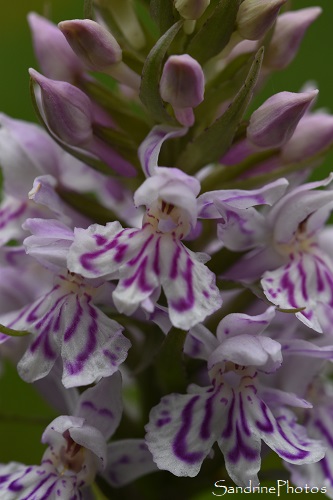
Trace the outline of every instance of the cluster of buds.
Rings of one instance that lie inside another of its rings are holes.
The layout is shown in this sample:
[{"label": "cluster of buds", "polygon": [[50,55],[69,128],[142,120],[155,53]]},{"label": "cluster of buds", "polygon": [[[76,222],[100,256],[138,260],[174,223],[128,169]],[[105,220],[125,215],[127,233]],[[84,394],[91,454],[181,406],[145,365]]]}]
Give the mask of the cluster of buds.
[{"label": "cluster of buds", "polygon": [[[314,7],[289,12],[287,0],[149,0],[97,0],[84,4],[92,19],[65,20],[57,25],[33,12],[28,18],[40,71],[29,69],[34,108],[44,128],[0,115],[0,163],[4,180],[0,212],[0,356],[16,364],[19,377],[36,388],[57,413],[40,438],[47,447],[39,465],[27,466],[16,461],[0,465],[0,496],[7,500],[113,498],[115,488],[124,488],[123,498],[135,497],[169,499],[176,490],[181,498],[193,499],[223,477],[241,487],[259,487],[262,441],[267,445],[264,456],[274,453],[296,486],[320,487],[333,499],[333,441],[332,434],[333,394],[331,382],[333,297],[332,225],[326,225],[333,208],[333,173],[317,181],[307,181],[333,146],[333,117],[326,111],[313,111],[318,89],[275,93],[250,115],[247,108],[270,74],[293,61],[305,32],[322,10]],[[181,492],[180,476],[194,477]],[[225,470],[220,453],[211,454],[215,442],[224,456]]]}]

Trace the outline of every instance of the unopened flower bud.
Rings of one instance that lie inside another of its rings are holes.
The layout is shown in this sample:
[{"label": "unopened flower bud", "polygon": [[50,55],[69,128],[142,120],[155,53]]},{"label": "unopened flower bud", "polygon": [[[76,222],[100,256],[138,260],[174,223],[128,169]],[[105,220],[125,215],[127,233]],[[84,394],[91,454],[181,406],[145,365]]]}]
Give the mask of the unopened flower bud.
[{"label": "unopened flower bud", "polygon": [[249,125],[247,129],[247,136],[250,141],[257,146],[263,148],[274,148],[279,147],[286,143],[292,136],[298,123],[318,93],[318,89],[309,92],[301,93],[281,92],[271,97],[252,114]]},{"label": "unopened flower bud", "polygon": [[101,25],[90,19],[76,20],[63,21],[58,24],[59,28],[76,54],[84,61],[87,66],[96,71],[102,71],[110,65],[120,62],[122,58],[122,51],[118,43],[111,33]]},{"label": "unopened flower bud", "polygon": [[282,158],[285,164],[286,163],[301,161],[314,156],[324,151],[333,144],[333,116],[323,112],[318,112],[313,114],[309,114],[302,118],[289,142],[282,148]]},{"label": "unopened flower bud", "polygon": [[117,41],[109,31],[94,21],[88,19],[83,20],[78,20],[64,21],[59,23],[59,27],[74,51],[85,64],[89,68],[96,71],[102,71],[113,77],[118,81],[138,91],[140,84],[140,76],[122,62],[122,51]]},{"label": "unopened flower bud", "polygon": [[291,12],[283,13],[277,20],[273,36],[267,49],[264,60],[264,66],[270,69],[283,69],[289,65],[296,55],[301,42],[308,28],[321,13],[322,9],[319,7],[312,7]]},{"label": "unopened flower bud", "polygon": [[92,120],[91,103],[89,97],[76,87],[68,83],[49,79],[38,73],[38,72],[30,68],[29,72],[32,79],[40,86],[43,108],[47,122],[50,128],[61,140],[74,146],[79,146],[84,145],[92,138]]},{"label": "unopened flower bud", "polygon": [[35,53],[40,67],[42,71],[47,77],[52,79],[71,82],[75,80],[77,76],[83,74],[85,69],[83,64],[74,52],[59,29],[51,22],[47,19],[33,12],[28,15],[28,21],[32,34]]},{"label": "unopened flower bud", "polygon": [[185,19],[190,20],[196,20],[200,18],[210,3],[210,0],[174,0],[174,5],[177,10],[181,16]]},{"label": "unopened flower bud", "polygon": [[194,119],[193,108],[197,106],[203,101],[204,95],[204,86],[205,84],[203,71],[199,63],[188,54],[170,56],[164,66],[160,84],[160,91],[162,99],[172,105],[177,119],[182,125],[189,126],[193,125]]},{"label": "unopened flower bud", "polygon": [[241,4],[238,11],[236,23],[237,23],[237,31],[244,39],[253,40],[259,40],[270,28],[272,26],[278,15],[281,7],[287,0],[244,0]]}]

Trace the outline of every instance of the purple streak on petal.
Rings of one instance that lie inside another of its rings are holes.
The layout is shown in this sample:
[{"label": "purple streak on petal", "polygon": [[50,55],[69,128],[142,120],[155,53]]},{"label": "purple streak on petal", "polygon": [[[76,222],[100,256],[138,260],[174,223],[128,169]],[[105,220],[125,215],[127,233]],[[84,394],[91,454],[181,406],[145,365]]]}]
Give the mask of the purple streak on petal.
[{"label": "purple streak on petal", "polygon": [[204,455],[202,452],[188,452],[187,447],[186,439],[191,427],[193,416],[193,408],[196,402],[201,397],[198,395],[196,395],[187,403],[183,410],[181,414],[182,424],[172,444],[173,451],[176,456],[181,460],[190,464],[193,464],[200,461]]},{"label": "purple streak on petal", "polygon": [[280,285],[283,289],[287,290],[288,296],[288,301],[290,305],[294,308],[298,308],[298,306],[295,300],[294,293],[294,284],[290,281],[288,272],[286,271],[284,275],[282,277],[280,281]]},{"label": "purple streak on petal", "polygon": [[264,422],[259,422],[257,419],[255,423],[258,429],[266,433],[272,433],[274,432],[274,428],[269,418],[268,414],[268,410],[266,404],[262,401],[261,400],[260,407],[265,420]]},{"label": "purple streak on petal", "polygon": [[54,323],[53,327],[53,331],[55,332],[59,332],[60,329],[61,319],[63,312],[63,307],[65,306],[66,302],[64,302],[60,307],[58,313],[58,314]]},{"label": "purple streak on petal", "polygon": [[219,395],[219,391],[216,391],[216,392],[206,400],[205,407],[205,414],[200,429],[200,437],[204,440],[205,440],[209,439],[211,435],[211,431],[210,426],[213,414],[213,407],[214,399]]},{"label": "purple streak on petal", "polygon": [[124,244],[120,244],[117,248],[116,255],[115,253],[114,260],[118,263],[119,263],[124,259],[128,245]]},{"label": "purple streak on petal", "polygon": [[134,265],[140,260],[142,256],[145,252],[149,244],[154,237],[154,234],[151,234],[145,242],[143,246],[141,248],[139,253],[129,261],[126,263],[130,266],[132,266]]},{"label": "purple streak on petal", "polygon": [[319,293],[323,291],[325,287],[323,277],[322,277],[320,268],[316,260],[315,262],[316,273],[317,279],[317,292]]},{"label": "purple streak on petal", "polygon": [[178,275],[178,264],[179,258],[181,254],[181,247],[177,245],[173,256],[172,259],[171,267],[169,275],[170,280],[171,279],[176,279]]},{"label": "purple streak on petal", "polygon": [[174,308],[177,312],[184,312],[190,309],[192,309],[195,303],[194,293],[193,286],[193,278],[192,273],[193,263],[189,256],[187,257],[186,268],[185,272],[182,275],[185,281],[187,289],[185,298],[181,298],[176,301],[170,301],[170,307]]},{"label": "purple streak on petal", "polygon": [[327,458],[325,456],[319,463],[323,472],[325,478],[330,482],[330,486],[332,486],[333,488],[333,476],[331,472],[329,462]]},{"label": "purple streak on petal", "polygon": [[317,419],[318,420],[315,420],[314,424],[320,431],[325,438],[326,440],[333,449],[333,438],[331,434],[329,433],[328,429],[324,426],[323,422]]},{"label": "purple streak on petal", "polygon": [[169,417],[164,417],[166,418],[161,418],[156,421],[156,426],[160,428],[161,427],[162,427],[167,424],[171,422],[171,418]]},{"label": "purple streak on petal", "polygon": [[258,456],[258,451],[247,446],[244,442],[240,431],[237,422],[236,427],[236,440],[235,445],[233,449],[229,451],[228,455],[228,459],[233,463],[237,463],[242,455],[247,461],[252,461],[257,460]]},{"label": "purple streak on petal", "polygon": [[81,403],[81,407],[84,407],[89,408],[98,413],[99,415],[108,417],[109,418],[114,418],[114,414],[108,409],[106,408],[102,408],[98,409],[94,404],[93,402],[89,401],[84,401]]},{"label": "purple streak on petal", "polygon": [[111,364],[112,366],[116,366],[116,362],[118,359],[117,355],[116,355],[110,351],[106,349],[104,350],[103,351],[103,355],[111,361]]},{"label": "purple streak on petal", "polygon": [[333,307],[333,282],[332,275],[325,271],[325,277],[327,281],[329,286],[329,290],[331,291],[331,301],[329,303],[330,306]]},{"label": "purple streak on petal", "polygon": [[[49,295],[53,293],[53,291],[60,287],[57,285],[49,292],[39,300],[39,301],[29,314],[27,318],[27,322],[32,322],[38,319],[38,318],[35,314],[35,313],[44,301]],[[22,318],[29,309],[30,305],[28,305],[22,309],[19,315],[11,322],[7,325],[5,325],[11,328],[18,321]]]},{"label": "purple streak on petal", "polygon": [[227,420],[227,424],[224,430],[223,431],[221,436],[225,438],[229,438],[231,435],[233,431],[233,418],[235,403],[235,395],[233,390],[233,396],[231,404],[229,410]]},{"label": "purple streak on petal", "polygon": [[241,422],[243,430],[247,436],[250,436],[251,434],[250,430],[247,423],[246,418],[244,411],[244,409],[242,395],[243,394],[239,393],[239,403]]},{"label": "purple streak on petal", "polygon": [[[55,487],[57,478],[56,474],[49,473],[42,481],[39,482],[33,490],[29,492],[28,496],[24,497],[20,497],[22,498],[19,500],[31,500],[37,498],[39,499],[37,500],[45,500],[49,498],[49,493],[51,493],[52,489]],[[55,482],[50,486],[45,494],[41,497],[34,496],[34,495],[51,477],[55,477]],[[49,492],[50,488],[51,490],[50,492]],[[44,496],[47,494],[48,496]]]},{"label": "purple streak on petal", "polygon": [[294,448],[297,449],[297,453],[295,454],[293,454],[284,450],[278,449],[275,450],[281,457],[286,459],[287,460],[298,460],[306,458],[309,454],[309,451],[305,450]]},{"label": "purple streak on petal", "polygon": [[159,263],[160,253],[160,245],[161,237],[159,237],[156,242],[155,247],[155,251],[153,263],[153,269],[156,275],[159,276],[160,276],[160,267]]},{"label": "purple streak on petal", "polygon": [[107,238],[102,235],[96,234],[93,235],[93,236],[98,246],[102,246],[106,244],[107,242]]},{"label": "purple streak on petal", "polygon": [[50,340],[49,336],[52,324],[52,318],[51,318],[44,328],[38,335],[36,339],[32,342],[29,348],[30,352],[34,353],[38,347],[42,344],[43,344],[43,351],[44,355],[47,359],[52,360],[56,359],[57,355],[53,350],[51,347]]},{"label": "purple streak on petal", "polygon": [[83,310],[79,300],[79,296],[76,296],[76,308],[75,313],[73,319],[71,323],[66,329],[64,333],[64,337],[63,338],[64,342],[68,342],[70,340],[77,330],[80,322],[80,320],[83,314]]},{"label": "purple streak on petal", "polygon": [[95,309],[89,304],[90,298],[88,298],[87,303],[89,310],[89,314],[91,321],[88,329],[88,333],[86,343],[80,353],[76,357],[76,361],[66,363],[66,367],[68,371],[71,375],[76,374],[83,370],[84,364],[94,351],[95,351],[97,343],[97,336],[98,328],[97,317],[97,313]]},{"label": "purple streak on petal", "polygon": [[[68,293],[67,295],[62,296],[56,300],[56,301],[51,308],[51,309],[48,310],[47,313],[42,316],[38,322],[34,325],[37,330],[38,330],[45,324],[47,320],[51,317],[51,322],[53,319],[53,314],[54,312],[57,308],[60,302],[62,302],[65,297],[67,297]],[[27,319],[29,319],[30,315],[29,315]],[[42,303],[38,304],[41,305],[41,304]],[[37,319],[36,316],[35,319]]]},{"label": "purple streak on petal", "polygon": [[9,222],[23,215],[26,209],[27,205],[28,204],[24,203],[23,204],[19,206],[20,207],[13,212],[12,212],[8,215],[5,213],[9,211],[8,207],[0,211],[0,216],[1,218],[5,217],[5,220],[0,221],[0,229],[1,229],[6,226]]},{"label": "purple streak on petal", "polygon": [[146,256],[140,264],[137,269],[135,273],[129,278],[123,281],[123,285],[124,287],[128,287],[132,285],[137,278],[138,278],[138,285],[141,291],[144,292],[149,292],[153,290],[153,287],[147,282],[145,273],[147,265],[148,260],[148,256]]},{"label": "purple streak on petal", "polygon": [[303,265],[302,261],[300,261],[297,266],[301,279],[301,288],[303,297],[307,302],[308,298],[308,295],[306,287],[306,274]]},{"label": "purple streak on petal", "polygon": [[23,489],[23,485],[18,484],[17,481],[19,480],[16,480],[9,484],[8,488],[10,491],[17,492],[21,491]]},{"label": "purple streak on petal", "polygon": [[93,260],[116,247],[118,243],[119,238],[126,232],[126,229],[123,229],[109,242],[102,248],[101,249],[86,253],[80,256],[80,262],[83,268],[90,271],[95,272],[96,272],[92,263]]}]

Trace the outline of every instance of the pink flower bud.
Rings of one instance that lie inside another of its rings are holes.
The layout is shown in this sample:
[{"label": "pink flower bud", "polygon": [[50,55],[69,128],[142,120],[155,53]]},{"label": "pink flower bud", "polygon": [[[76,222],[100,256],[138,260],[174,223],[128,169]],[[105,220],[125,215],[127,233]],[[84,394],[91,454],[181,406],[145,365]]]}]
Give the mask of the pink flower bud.
[{"label": "pink flower bud", "polygon": [[38,72],[30,68],[29,72],[31,77],[40,86],[43,108],[47,122],[50,128],[61,140],[74,146],[81,146],[89,142],[92,136],[92,119],[91,102],[87,95],[76,87],[68,83],[49,79],[38,73]]},{"label": "pink flower bud", "polygon": [[282,148],[282,158],[284,163],[287,163],[300,161],[325,151],[330,146],[333,144],[333,116],[323,112],[319,112],[309,115],[307,115],[301,120],[289,142]]},{"label": "pink flower bud", "polygon": [[71,82],[84,72],[84,66],[68,44],[64,36],[58,28],[53,23],[41,16],[33,12],[28,15],[29,25],[32,33],[34,49],[39,65],[42,71],[47,77],[52,79]]},{"label": "pink flower bud", "polygon": [[74,51],[87,66],[92,69],[98,71],[102,71],[109,66],[121,61],[122,57],[122,51],[117,41],[109,31],[99,24],[89,19],[82,20],[73,20],[60,22],[58,26],[61,31]]},{"label": "pink flower bud", "polygon": [[252,114],[249,125],[247,129],[247,138],[254,144],[262,148],[274,148],[279,147],[286,143],[292,136],[298,123],[318,93],[318,89],[309,92],[301,93],[281,92],[271,97]]},{"label": "pink flower bud", "polygon": [[259,40],[269,29],[272,26],[278,15],[281,7],[287,0],[244,0],[240,5],[237,16],[237,31],[244,39],[253,40]]},{"label": "pink flower bud", "polygon": [[266,52],[264,62],[264,66],[273,69],[283,69],[289,65],[296,55],[301,42],[308,28],[321,13],[322,9],[319,7],[312,7],[291,12],[287,12],[281,15],[277,20],[273,36]]},{"label": "pink flower bud", "polygon": [[175,7],[183,18],[189,20],[195,20],[200,18],[210,3],[210,0],[174,0],[174,5]]},{"label": "pink flower bud", "polygon": [[187,54],[170,56],[164,66],[160,84],[160,92],[163,100],[170,103],[173,107],[177,118],[184,126],[191,126],[194,122],[194,117],[192,108],[196,107],[203,101],[204,95],[204,75],[201,67],[197,61]]}]

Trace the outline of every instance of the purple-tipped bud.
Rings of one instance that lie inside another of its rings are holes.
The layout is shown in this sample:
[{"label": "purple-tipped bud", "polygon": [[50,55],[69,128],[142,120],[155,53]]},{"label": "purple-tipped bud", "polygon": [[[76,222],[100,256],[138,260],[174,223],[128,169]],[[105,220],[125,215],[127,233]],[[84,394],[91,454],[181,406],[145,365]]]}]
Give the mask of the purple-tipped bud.
[{"label": "purple-tipped bud", "polygon": [[199,63],[188,54],[170,56],[164,66],[160,84],[160,91],[162,99],[172,105],[174,109],[176,117],[180,123],[186,126],[191,126],[194,122],[193,108],[199,105],[204,100],[204,86],[205,84],[203,71]]},{"label": "purple-tipped bud", "polygon": [[283,69],[289,65],[296,55],[301,42],[308,28],[322,12],[321,7],[312,7],[282,14],[278,19],[275,28],[274,33],[265,55],[264,63],[265,67],[272,69]]},{"label": "purple-tipped bud", "polygon": [[333,116],[322,112],[312,114],[308,114],[301,120],[289,142],[282,148],[282,158],[284,163],[288,163],[300,161],[325,151],[330,146],[333,144]]},{"label": "purple-tipped bud", "polygon": [[190,20],[196,20],[200,18],[210,3],[210,0],[174,0],[174,5],[177,10],[181,16],[185,19]]},{"label": "purple-tipped bud", "polygon": [[32,33],[34,49],[39,65],[43,73],[49,78],[64,81],[74,81],[78,76],[82,75],[85,69],[84,66],[74,52],[59,29],[53,23],[33,12],[28,15],[28,22]]},{"label": "purple-tipped bud", "polygon": [[275,148],[284,145],[292,136],[300,120],[318,93],[318,89],[309,92],[301,93],[282,92],[272,96],[252,114],[249,125],[247,129],[247,136],[250,141],[257,146],[263,148]]},{"label": "purple-tipped bud", "polygon": [[237,23],[237,31],[244,39],[253,40],[258,40],[268,31],[275,21],[279,13],[280,8],[287,0],[244,0],[241,4],[238,11],[236,23]]},{"label": "purple-tipped bud", "polygon": [[87,95],[76,87],[66,82],[62,82],[48,79],[31,68],[29,71],[31,78],[40,86],[43,108],[47,122],[50,128],[61,140],[74,146],[83,146],[91,140],[92,136],[92,117],[91,102]]},{"label": "purple-tipped bud", "polygon": [[82,20],[73,20],[60,22],[58,26],[61,31],[74,51],[87,66],[92,69],[98,71],[102,71],[108,67],[121,61],[122,57],[122,51],[117,41],[109,31],[96,22],[88,19]]}]

